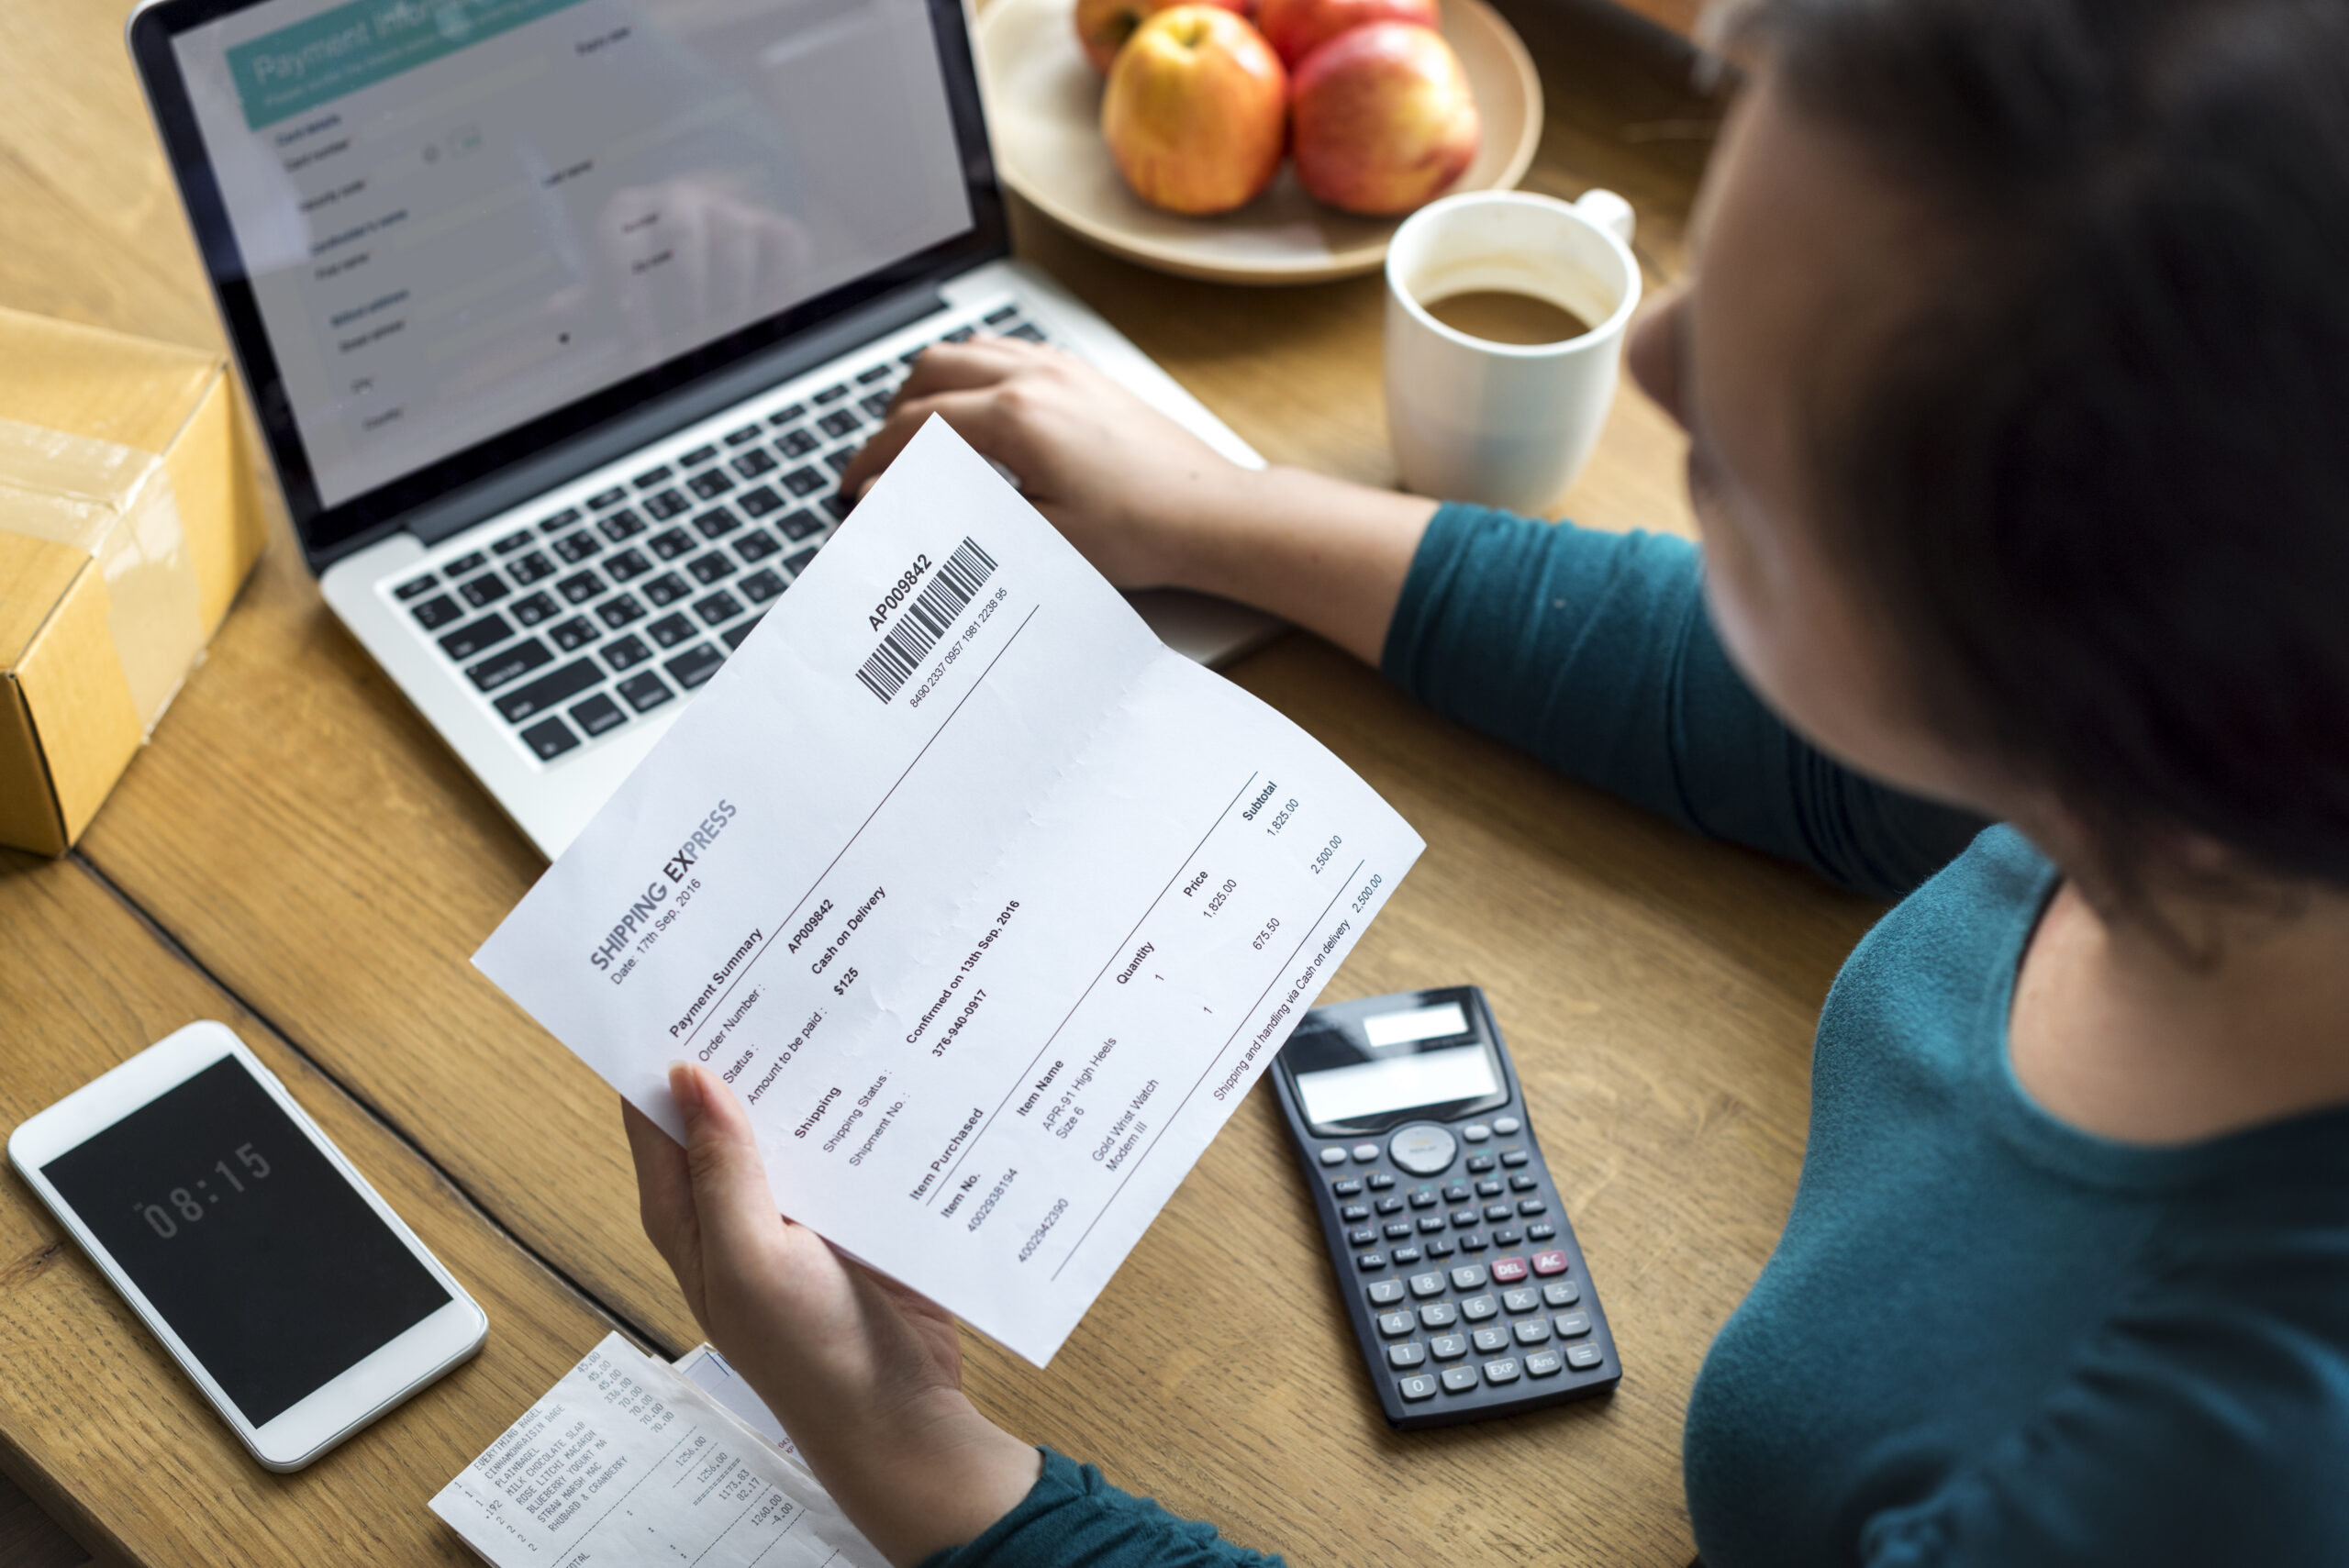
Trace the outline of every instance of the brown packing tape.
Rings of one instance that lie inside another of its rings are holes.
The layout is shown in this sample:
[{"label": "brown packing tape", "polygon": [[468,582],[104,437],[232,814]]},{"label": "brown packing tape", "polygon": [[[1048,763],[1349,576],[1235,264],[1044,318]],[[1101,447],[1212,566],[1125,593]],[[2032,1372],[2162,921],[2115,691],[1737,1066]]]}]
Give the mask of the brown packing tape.
[{"label": "brown packing tape", "polygon": [[205,644],[206,632],[195,557],[186,539],[169,472],[160,453],[0,417],[0,532],[57,544],[85,555],[104,575],[111,660],[119,668],[143,735],[151,730]]}]

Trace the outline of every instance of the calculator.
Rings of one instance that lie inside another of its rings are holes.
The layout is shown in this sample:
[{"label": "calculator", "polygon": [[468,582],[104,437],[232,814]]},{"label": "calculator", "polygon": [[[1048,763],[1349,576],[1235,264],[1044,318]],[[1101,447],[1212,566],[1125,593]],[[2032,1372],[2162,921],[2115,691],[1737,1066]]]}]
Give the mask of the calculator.
[{"label": "calculator", "polygon": [[1275,1064],[1279,1102],[1301,1152],[1338,1283],[1387,1422],[1406,1430],[1497,1417],[1612,1390],[1621,1367],[1598,1297],[1530,1124],[1516,1074],[1483,992],[1472,985],[1391,995],[1319,1007],[1303,1018]]}]

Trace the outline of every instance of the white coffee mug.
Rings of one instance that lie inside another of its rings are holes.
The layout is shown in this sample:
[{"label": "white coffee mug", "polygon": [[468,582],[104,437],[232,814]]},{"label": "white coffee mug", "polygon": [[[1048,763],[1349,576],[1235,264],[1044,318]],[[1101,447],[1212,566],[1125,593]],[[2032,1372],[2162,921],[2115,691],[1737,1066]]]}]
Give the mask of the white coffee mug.
[{"label": "white coffee mug", "polygon": [[[1537,514],[1560,498],[1588,459],[1613,399],[1623,336],[1641,296],[1641,272],[1629,248],[1634,216],[1627,201],[1611,192],[1593,189],[1574,204],[1524,192],[1475,192],[1448,196],[1417,211],[1397,229],[1387,252],[1385,376],[1389,434],[1405,488],[1416,493]],[[1437,321],[1422,303],[1489,289],[1542,298],[1594,324],[1591,330],[1559,343],[1518,346],[1476,339]]]}]

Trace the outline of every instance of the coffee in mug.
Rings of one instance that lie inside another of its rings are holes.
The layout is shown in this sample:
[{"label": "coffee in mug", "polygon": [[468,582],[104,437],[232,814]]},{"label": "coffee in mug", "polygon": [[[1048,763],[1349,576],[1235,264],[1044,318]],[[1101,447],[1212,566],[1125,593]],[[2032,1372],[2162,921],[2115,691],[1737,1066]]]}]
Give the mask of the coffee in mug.
[{"label": "coffee in mug", "polygon": [[1590,324],[1564,306],[1534,295],[1506,289],[1475,289],[1424,302],[1425,310],[1440,323],[1467,336],[1486,342],[1528,346],[1564,342],[1591,331]]}]

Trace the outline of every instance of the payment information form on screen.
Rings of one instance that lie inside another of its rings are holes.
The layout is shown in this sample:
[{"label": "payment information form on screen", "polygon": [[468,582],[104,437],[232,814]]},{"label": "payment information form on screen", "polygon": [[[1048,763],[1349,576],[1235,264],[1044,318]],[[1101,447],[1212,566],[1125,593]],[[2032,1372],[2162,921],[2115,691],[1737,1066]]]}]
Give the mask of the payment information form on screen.
[{"label": "payment information form on screen", "polygon": [[1371,787],[1296,726],[1241,689],[1164,648],[1117,592],[941,420],[932,419],[766,620],[475,957],[485,973],[674,1137],[683,1132],[665,1079],[674,1060],[705,1063],[747,1104],[781,1208],[1041,1365],[1052,1355],[1334,973],[1423,846]]},{"label": "payment information form on screen", "polygon": [[937,48],[923,0],[279,0],[192,30],[175,42],[180,62],[321,497],[329,506],[966,229],[972,224]]}]

